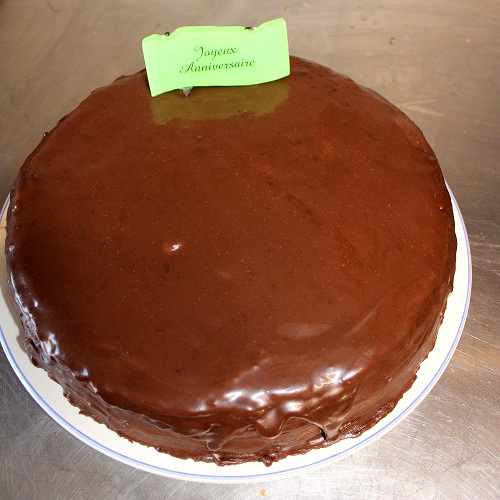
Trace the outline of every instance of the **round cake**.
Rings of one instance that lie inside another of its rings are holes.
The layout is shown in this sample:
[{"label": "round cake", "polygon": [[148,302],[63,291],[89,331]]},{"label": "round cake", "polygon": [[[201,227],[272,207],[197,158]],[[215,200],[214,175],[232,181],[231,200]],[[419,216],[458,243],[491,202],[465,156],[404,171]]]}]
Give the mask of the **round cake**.
[{"label": "round cake", "polygon": [[453,282],[456,247],[452,206],[437,159],[417,126],[390,102],[325,67],[292,56],[290,77],[258,86],[197,88],[187,97],[177,91],[151,98],[144,72],[125,77],[95,91],[49,133],[23,165],[11,193],[6,244],[9,281],[25,330],[25,347],[31,359],[63,387],[66,398],[80,410],[125,437],[174,456],[224,464],[258,461],[266,463],[361,434],[390,412],[415,379],[418,368],[433,347]]}]

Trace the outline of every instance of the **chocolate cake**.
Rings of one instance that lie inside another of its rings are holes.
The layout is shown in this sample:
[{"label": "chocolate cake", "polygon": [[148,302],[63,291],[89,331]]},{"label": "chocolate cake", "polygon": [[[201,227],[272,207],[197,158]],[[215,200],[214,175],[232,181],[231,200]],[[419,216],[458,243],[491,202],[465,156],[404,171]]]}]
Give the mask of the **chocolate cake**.
[{"label": "chocolate cake", "polygon": [[123,436],[177,457],[227,464],[259,460],[268,463],[362,433],[390,412],[415,379],[417,370],[434,345],[453,282],[456,243],[451,203],[437,159],[419,129],[401,111],[377,94],[320,65],[292,57],[290,77],[266,84],[246,87],[195,88],[188,98],[174,91],[152,99],[144,72],[122,78],[94,92],[48,134],[23,165],[11,193],[6,244],[9,281],[24,325],[26,349],[33,362],[63,386],[67,398],[83,412]]}]

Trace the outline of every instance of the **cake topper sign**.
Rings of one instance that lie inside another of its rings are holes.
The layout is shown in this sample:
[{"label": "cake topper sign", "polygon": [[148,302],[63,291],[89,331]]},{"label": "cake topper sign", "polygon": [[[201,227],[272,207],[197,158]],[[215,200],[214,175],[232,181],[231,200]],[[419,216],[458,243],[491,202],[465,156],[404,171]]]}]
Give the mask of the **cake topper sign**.
[{"label": "cake topper sign", "polygon": [[195,86],[233,86],[258,84],[279,79],[289,75],[290,69],[286,24],[284,19],[274,19],[255,28],[247,28],[235,26],[215,27],[190,26],[178,28],[170,34],[160,35],[151,35],[143,39],[142,44],[148,79],[152,97],[176,89],[183,89]]}]

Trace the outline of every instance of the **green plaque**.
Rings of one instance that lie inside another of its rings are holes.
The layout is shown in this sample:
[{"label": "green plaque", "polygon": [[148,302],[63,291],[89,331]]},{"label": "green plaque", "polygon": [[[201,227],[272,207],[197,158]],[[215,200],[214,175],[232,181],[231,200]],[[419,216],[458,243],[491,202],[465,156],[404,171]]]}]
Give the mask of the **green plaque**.
[{"label": "green plaque", "polygon": [[142,40],[142,44],[148,79],[152,97],[173,90],[201,86],[236,86],[257,84],[275,80],[288,76],[290,72],[290,68],[286,24],[284,19],[274,19],[255,28],[247,28],[235,26],[215,27],[190,26],[178,28],[170,34],[160,35],[151,35]]}]

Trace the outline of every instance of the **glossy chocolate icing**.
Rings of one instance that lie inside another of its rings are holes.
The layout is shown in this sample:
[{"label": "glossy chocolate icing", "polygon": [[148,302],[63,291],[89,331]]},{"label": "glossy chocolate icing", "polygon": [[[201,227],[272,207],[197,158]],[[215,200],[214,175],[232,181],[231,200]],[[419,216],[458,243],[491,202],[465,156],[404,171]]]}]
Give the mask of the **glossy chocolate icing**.
[{"label": "glossy chocolate icing", "polygon": [[324,67],[293,57],[290,78],[258,86],[230,88],[196,88],[187,99],[175,91],[151,99],[143,71],[95,91],[51,132],[24,163],[11,194],[6,251],[10,283],[25,326],[27,354],[63,386],[67,397],[83,411],[122,435],[178,457],[228,464],[261,459],[266,463],[363,432],[388,413],[414,381],[416,371],[433,346],[453,280],[456,245],[451,204],[437,160],[418,128],[397,108],[373,92]]}]

